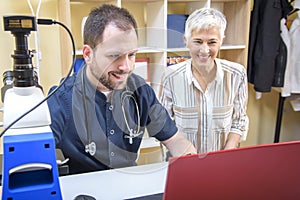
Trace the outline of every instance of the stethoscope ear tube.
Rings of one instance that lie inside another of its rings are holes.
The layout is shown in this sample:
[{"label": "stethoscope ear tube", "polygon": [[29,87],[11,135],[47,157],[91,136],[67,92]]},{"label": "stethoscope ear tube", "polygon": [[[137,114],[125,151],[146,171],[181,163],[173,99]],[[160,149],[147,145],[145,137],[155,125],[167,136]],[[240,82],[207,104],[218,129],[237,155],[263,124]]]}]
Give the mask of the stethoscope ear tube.
[{"label": "stethoscope ear tube", "polygon": [[85,81],[84,77],[84,73],[86,73],[86,65],[84,65],[82,71],[81,75],[82,89],[82,98],[84,106],[85,124],[87,135],[87,139],[88,143],[85,146],[85,151],[91,155],[92,156],[94,156],[96,152],[96,146],[95,142],[91,141],[91,135],[89,123],[87,110],[86,96]]},{"label": "stethoscope ear tube", "polygon": [[[126,127],[128,131],[128,134],[125,134],[124,137],[129,139],[129,144],[133,144],[133,139],[143,134],[143,131],[140,131],[141,126],[140,123],[140,114],[138,104],[136,100],[135,96],[133,92],[127,89],[127,87],[126,86],[126,90],[121,93],[121,107]],[[94,156],[97,150],[96,143],[92,140],[90,126],[88,118],[88,111],[86,99],[86,86],[85,81],[86,65],[84,65],[82,69],[81,77],[82,87],[82,99],[84,107],[84,121],[86,129],[87,135],[87,144],[85,144],[85,151],[91,155],[92,156]],[[126,112],[125,104],[126,99],[131,100],[133,100],[135,106],[135,110],[137,115],[137,129],[135,130],[134,128],[130,128],[129,122],[127,117]]]}]

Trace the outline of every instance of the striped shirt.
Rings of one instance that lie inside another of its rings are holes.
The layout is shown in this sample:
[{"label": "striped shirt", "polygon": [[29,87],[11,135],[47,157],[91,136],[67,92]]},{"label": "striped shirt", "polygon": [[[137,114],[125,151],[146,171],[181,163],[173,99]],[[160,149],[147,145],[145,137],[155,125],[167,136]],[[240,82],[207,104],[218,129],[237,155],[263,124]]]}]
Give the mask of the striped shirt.
[{"label": "striped shirt", "polygon": [[199,153],[221,150],[229,133],[235,133],[241,135],[241,141],[245,141],[248,130],[248,117],[246,112],[247,108],[248,92],[246,69],[240,64],[221,59],[215,59],[217,66],[217,71],[215,79],[209,83],[204,93],[199,84],[193,76],[191,66],[191,60],[190,60],[168,67],[164,75],[159,93],[161,103],[165,106],[169,113],[184,136],[192,142]]}]

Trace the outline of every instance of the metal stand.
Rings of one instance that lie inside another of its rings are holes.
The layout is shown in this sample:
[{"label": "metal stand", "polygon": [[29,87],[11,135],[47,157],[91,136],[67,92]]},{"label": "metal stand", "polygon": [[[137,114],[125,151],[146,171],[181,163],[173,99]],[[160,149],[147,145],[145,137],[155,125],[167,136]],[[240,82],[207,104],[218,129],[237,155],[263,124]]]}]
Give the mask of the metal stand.
[{"label": "metal stand", "polygon": [[279,94],[279,98],[277,114],[276,125],[275,132],[274,143],[278,143],[280,139],[280,134],[282,118],[284,104],[286,97],[282,97],[280,92]]}]

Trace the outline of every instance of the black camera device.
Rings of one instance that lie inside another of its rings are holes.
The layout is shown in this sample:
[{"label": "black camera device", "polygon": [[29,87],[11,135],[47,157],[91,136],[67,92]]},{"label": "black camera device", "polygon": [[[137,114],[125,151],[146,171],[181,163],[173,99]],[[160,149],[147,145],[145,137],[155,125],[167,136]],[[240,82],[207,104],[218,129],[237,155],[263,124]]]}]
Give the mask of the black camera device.
[{"label": "black camera device", "polygon": [[32,16],[15,15],[13,16],[4,16],[3,18],[4,26],[4,30],[12,33],[15,38],[15,48],[13,56],[12,54],[13,61],[14,59],[13,71],[5,71],[3,74],[3,81],[4,85],[2,89],[1,87],[2,103],[4,100],[5,91],[13,86],[20,87],[25,87],[36,86],[41,87],[38,83],[38,79],[37,74],[34,70],[32,63],[33,51],[28,50],[28,41],[27,39],[31,31],[36,31],[37,27],[36,18]]}]

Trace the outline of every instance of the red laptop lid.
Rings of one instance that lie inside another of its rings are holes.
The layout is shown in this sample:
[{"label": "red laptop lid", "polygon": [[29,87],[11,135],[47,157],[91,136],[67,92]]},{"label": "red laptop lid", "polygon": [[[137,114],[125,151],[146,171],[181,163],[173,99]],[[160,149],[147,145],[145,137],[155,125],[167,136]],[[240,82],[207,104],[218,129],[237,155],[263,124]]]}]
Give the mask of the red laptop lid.
[{"label": "red laptop lid", "polygon": [[290,199],[288,200],[300,199],[300,140],[293,142],[288,142],[242,148],[231,150],[226,150],[197,155],[186,156],[170,159],[168,169],[164,200],[192,200],[190,199],[216,200],[220,199],[225,200],[229,199],[234,200],[277,200]]}]

